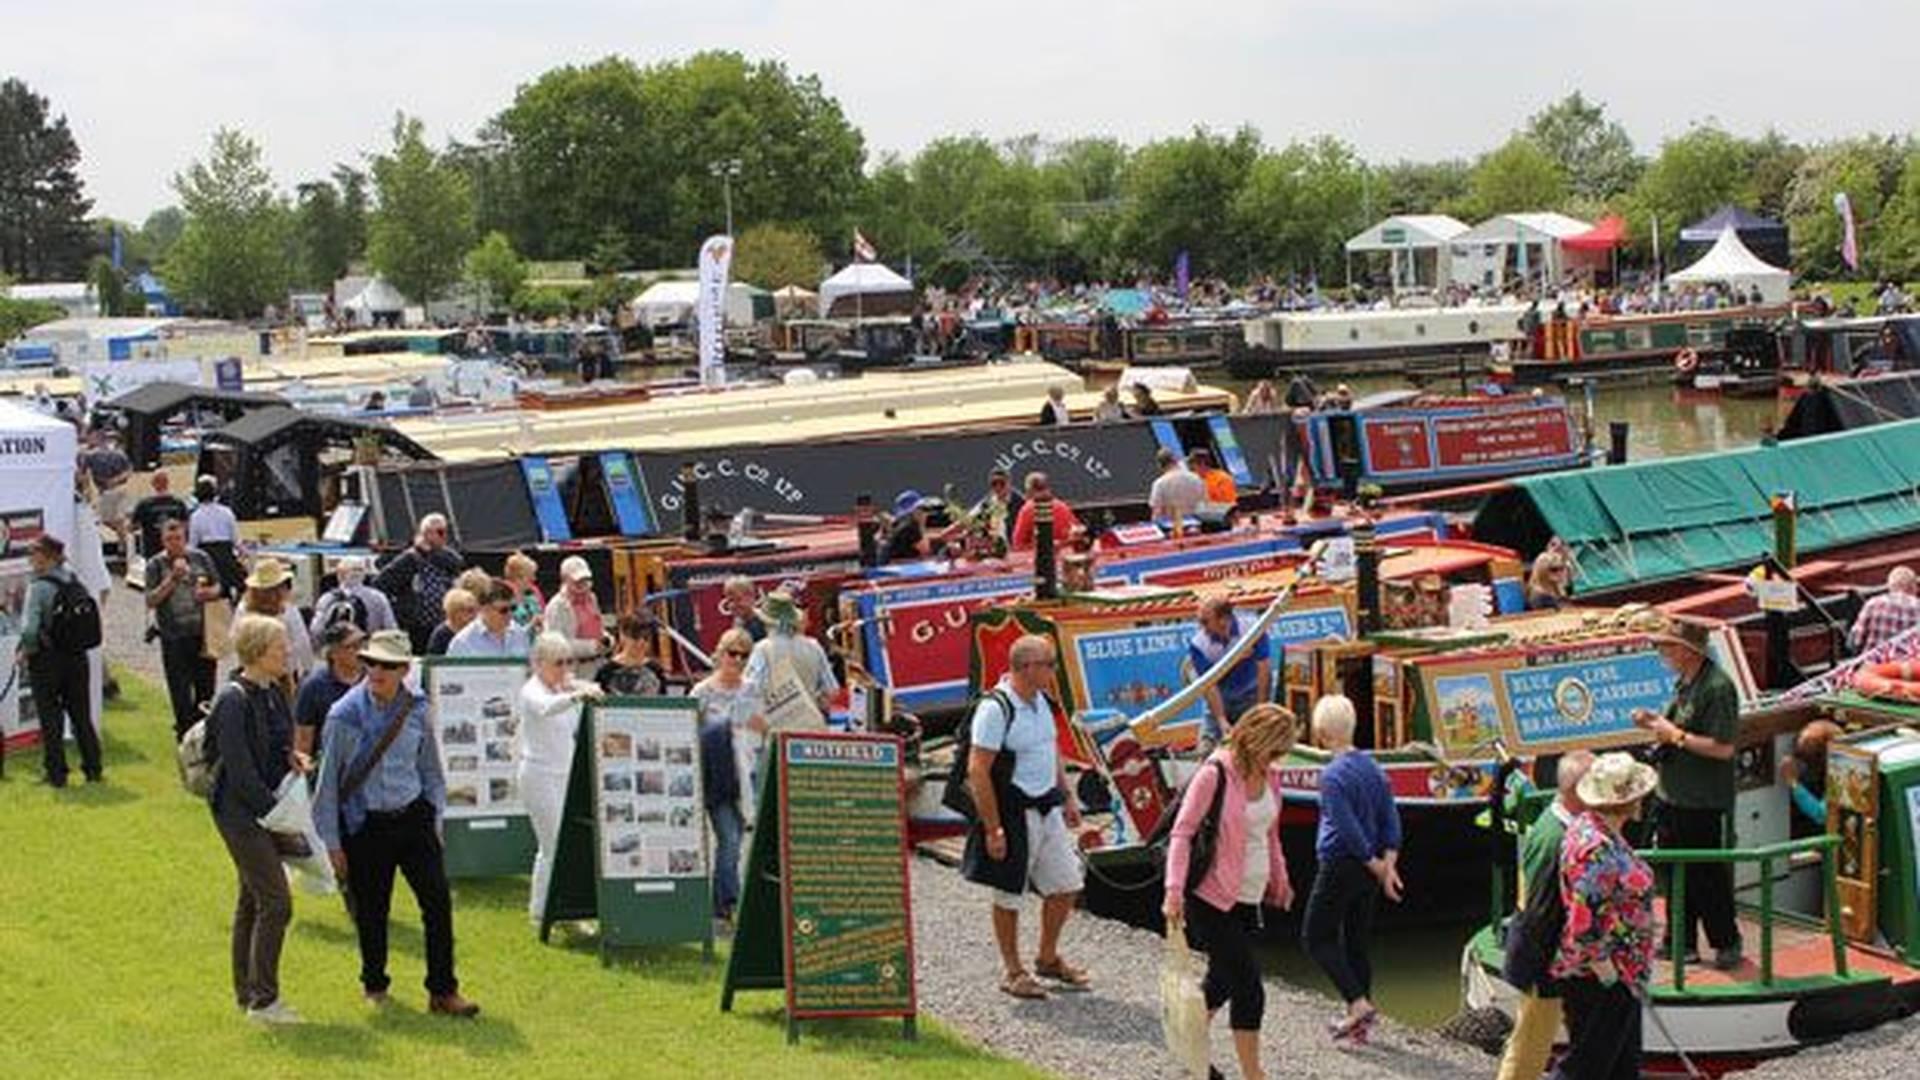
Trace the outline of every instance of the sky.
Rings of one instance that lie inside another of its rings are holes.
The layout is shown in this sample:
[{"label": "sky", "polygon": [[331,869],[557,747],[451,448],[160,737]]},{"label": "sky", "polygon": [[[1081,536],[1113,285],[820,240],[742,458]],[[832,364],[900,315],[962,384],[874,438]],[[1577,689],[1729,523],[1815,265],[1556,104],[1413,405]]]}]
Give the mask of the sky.
[{"label": "sky", "polygon": [[785,62],[791,72],[816,74],[866,138],[870,162],[886,151],[908,154],[942,134],[1114,136],[1135,144],[1205,126],[1224,131],[1250,123],[1273,145],[1326,132],[1352,143],[1370,161],[1471,157],[1498,144],[1540,107],[1576,89],[1607,106],[1645,153],[1704,119],[1750,136],[1772,127],[1801,140],[1920,129],[1920,102],[1911,73],[1911,42],[1920,37],[1920,4],[1907,0],[1744,0],[1615,0],[1602,4],[1531,0],[1188,0],[1178,2],[1003,0],[853,2],[768,0],[436,0],[125,3],[115,0],[1,0],[0,77],[20,77],[67,116],[83,154],[82,172],[98,213],[135,221],[173,201],[169,180],[204,151],[217,126],[240,127],[263,144],[277,181],[286,189],[386,145],[396,109],[422,117],[434,141],[467,137],[545,69],[617,53],[648,64],[715,47]]}]

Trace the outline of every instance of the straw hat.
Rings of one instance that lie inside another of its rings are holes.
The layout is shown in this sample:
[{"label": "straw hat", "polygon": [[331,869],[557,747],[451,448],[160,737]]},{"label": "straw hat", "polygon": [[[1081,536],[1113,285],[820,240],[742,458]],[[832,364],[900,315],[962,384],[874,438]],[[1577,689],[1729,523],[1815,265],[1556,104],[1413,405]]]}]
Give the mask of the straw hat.
[{"label": "straw hat", "polygon": [[372,634],[367,645],[358,653],[361,659],[370,663],[389,665],[404,665],[412,662],[410,637],[404,632],[397,630],[383,630]]},{"label": "straw hat", "polygon": [[266,590],[276,589],[292,580],[292,573],[285,563],[271,556],[263,556],[255,561],[245,582],[246,588]]},{"label": "straw hat", "polygon": [[766,594],[756,608],[756,614],[765,622],[780,626],[791,626],[798,623],[801,613],[796,603],[790,594],[782,590],[777,590]]},{"label": "straw hat", "polygon": [[1661,645],[1671,644],[1684,647],[1704,656],[1708,654],[1709,627],[1702,623],[1683,620],[1671,620],[1665,631],[1651,635],[1652,640]]},{"label": "straw hat", "polygon": [[1581,802],[1593,809],[1614,809],[1638,802],[1657,787],[1658,775],[1653,767],[1637,760],[1627,753],[1615,751],[1599,755],[1577,785],[1576,793]]}]

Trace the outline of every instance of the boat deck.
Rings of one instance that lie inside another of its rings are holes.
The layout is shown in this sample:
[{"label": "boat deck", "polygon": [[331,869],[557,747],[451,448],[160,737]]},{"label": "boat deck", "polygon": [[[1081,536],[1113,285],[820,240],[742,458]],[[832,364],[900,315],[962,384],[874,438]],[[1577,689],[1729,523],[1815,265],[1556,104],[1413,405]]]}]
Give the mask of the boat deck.
[{"label": "boat deck", "polygon": [[[1833,940],[1824,927],[1776,919],[1773,930],[1773,976],[1776,983],[1826,979],[1835,976]],[[1687,965],[1684,988],[1688,991],[1729,992],[1759,988],[1761,976],[1761,928],[1756,913],[1742,909],[1737,916],[1745,955],[1741,966],[1725,973],[1710,966],[1711,952],[1702,938],[1703,963]],[[1849,941],[1846,946],[1847,971],[1853,976],[1883,976],[1895,983],[1920,982],[1920,971],[1884,952]],[[1657,958],[1651,984],[1656,991],[1673,989],[1674,978],[1668,953]],[[1665,899],[1656,902],[1656,924],[1665,925]]]}]

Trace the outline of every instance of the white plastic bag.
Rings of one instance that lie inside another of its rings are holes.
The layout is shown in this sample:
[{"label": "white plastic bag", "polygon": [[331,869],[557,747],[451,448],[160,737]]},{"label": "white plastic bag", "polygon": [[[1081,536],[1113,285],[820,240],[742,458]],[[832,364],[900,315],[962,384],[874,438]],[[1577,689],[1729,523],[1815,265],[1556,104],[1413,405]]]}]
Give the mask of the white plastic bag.
[{"label": "white plastic bag", "polygon": [[1203,1080],[1207,1076],[1210,1056],[1207,1008],[1200,983],[1201,968],[1192,952],[1187,948],[1180,923],[1168,924],[1159,981],[1162,1025],[1167,1050],[1188,1075]]},{"label": "white plastic bag", "polygon": [[276,791],[276,804],[257,824],[274,833],[301,837],[306,841],[307,854],[300,856],[282,856],[290,881],[311,895],[326,895],[336,891],[337,883],[327,851],[314,823],[309,793],[304,777],[290,770]]}]

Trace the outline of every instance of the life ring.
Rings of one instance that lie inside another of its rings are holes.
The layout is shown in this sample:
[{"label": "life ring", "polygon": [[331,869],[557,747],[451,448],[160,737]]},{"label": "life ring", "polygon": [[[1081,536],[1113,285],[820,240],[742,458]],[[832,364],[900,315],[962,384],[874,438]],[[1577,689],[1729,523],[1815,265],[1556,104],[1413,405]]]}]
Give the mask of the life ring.
[{"label": "life ring", "polygon": [[1852,681],[1854,689],[1867,696],[1920,704],[1920,660],[1886,662],[1865,666],[1853,672]]},{"label": "life ring", "polygon": [[1690,347],[1679,350],[1674,359],[1674,363],[1677,370],[1683,373],[1690,373],[1698,367],[1699,357],[1696,351]]}]

